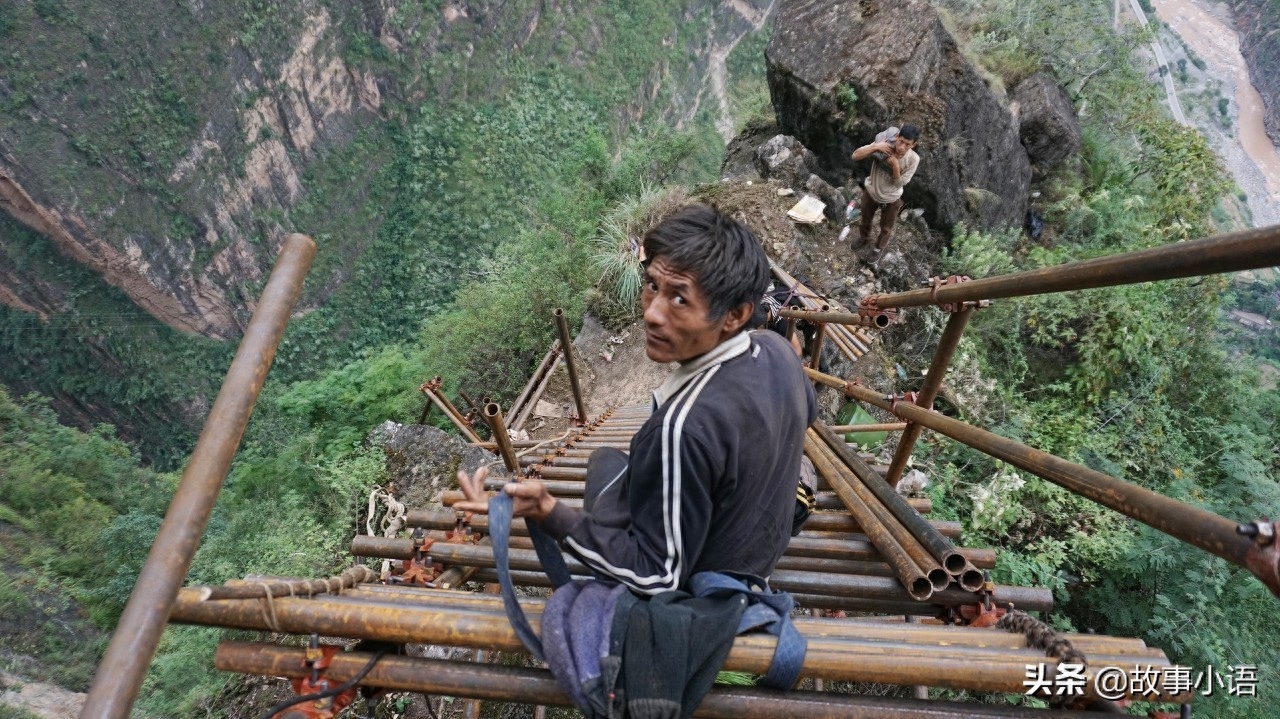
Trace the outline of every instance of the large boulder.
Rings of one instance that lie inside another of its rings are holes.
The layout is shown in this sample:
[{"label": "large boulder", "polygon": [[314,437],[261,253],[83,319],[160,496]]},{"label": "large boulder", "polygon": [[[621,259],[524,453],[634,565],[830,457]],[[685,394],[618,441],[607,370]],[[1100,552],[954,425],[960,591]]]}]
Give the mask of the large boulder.
[{"label": "large boulder", "polygon": [[[495,460],[494,455],[471,445],[456,435],[447,433],[433,426],[401,424],[388,420],[371,432],[368,442],[383,449],[387,462],[387,470],[396,489],[396,496],[410,509],[439,506],[440,493],[456,485],[456,475],[459,470],[471,472]],[[500,466],[493,471],[501,473]]]},{"label": "large boulder", "polygon": [[1052,167],[1080,150],[1082,142],[1081,129],[1072,101],[1066,91],[1049,76],[1043,73],[1036,73],[1026,79],[1017,86],[1013,96],[1018,108],[1020,138],[1032,164],[1044,168]]},{"label": "large boulder", "polygon": [[1032,171],[1012,114],[965,60],[934,9],[924,0],[865,0],[835,4],[824,0],[782,0],[776,13],[775,28],[766,52],[770,92],[780,131],[794,136],[821,159],[821,173],[832,185],[845,185],[849,176],[864,177],[867,164],[852,162],[850,154],[887,126],[914,123],[923,130],[918,149],[922,162],[904,197],[908,206],[923,208],[930,226],[947,229],[963,220],[982,228],[1022,224]]}]

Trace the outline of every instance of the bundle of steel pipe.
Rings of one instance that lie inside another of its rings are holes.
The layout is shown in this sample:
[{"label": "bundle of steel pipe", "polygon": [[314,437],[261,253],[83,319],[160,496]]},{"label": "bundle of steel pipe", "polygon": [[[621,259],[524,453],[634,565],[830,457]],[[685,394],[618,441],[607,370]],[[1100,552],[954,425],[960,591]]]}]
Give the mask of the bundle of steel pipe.
[{"label": "bundle of steel pipe", "polygon": [[921,601],[928,600],[935,590],[945,588],[948,575],[939,567],[913,555],[914,546],[906,541],[905,533],[894,522],[888,521],[874,505],[869,505],[866,500],[853,490],[830,454],[813,435],[813,430],[808,430],[805,440],[805,452],[818,470],[836,490],[871,541],[893,569],[896,576],[914,599]]},{"label": "bundle of steel pipe", "polygon": [[[796,292],[796,297],[807,310],[827,310],[844,311],[837,303],[824,299],[820,300],[817,294],[798,281],[770,259],[771,271],[777,279]],[[854,330],[842,325],[835,325],[829,329],[829,337],[850,360],[855,361],[869,351],[869,338],[861,327]]]},{"label": "bundle of steel pipe", "polygon": [[1140,486],[1118,479],[943,415],[853,384],[842,379],[805,368],[806,374],[816,381],[841,389],[847,396],[887,410],[898,416],[921,425],[1045,479],[1187,543],[1248,569],[1276,595],[1280,597],[1280,544],[1260,545],[1240,532],[1238,523],[1199,507],[1170,498]]},{"label": "bundle of steel pipe", "polygon": [[[809,531],[791,539],[783,556],[844,560],[882,562],[882,557],[864,534],[833,534]],[[396,539],[378,538],[376,544],[368,544],[372,539],[360,539],[361,547],[368,548],[367,552],[352,552],[360,556],[399,559],[412,558],[423,541],[406,538]],[[411,527],[440,531],[454,529],[457,513],[446,510],[416,510],[409,513],[406,524]],[[996,550],[981,548],[958,548],[957,551],[978,568],[994,568],[996,560]],[[522,523],[513,523],[510,546],[522,548],[532,548],[527,539],[527,531]],[[488,531],[487,517],[478,514],[471,519],[471,526],[476,533],[483,535]]]},{"label": "bundle of steel pipe", "polygon": [[839,438],[820,422],[815,422],[810,430],[825,443],[830,451],[853,475],[852,481],[859,484],[855,488],[867,503],[878,502],[911,536],[963,589],[976,590],[982,586],[984,575],[963,556],[957,552],[952,542],[915,511],[907,501],[878,476]]},{"label": "bundle of steel pipe", "polygon": [[[864,528],[858,519],[843,511],[833,511],[821,510],[813,513],[805,522],[804,529],[808,532],[834,532],[850,534],[865,534]],[[945,520],[928,520],[936,530],[945,536],[958,538],[961,531],[961,524],[955,521]],[[446,506],[451,506],[464,498],[459,490],[451,490],[442,494],[442,503]],[[582,507],[582,499],[573,497],[557,499],[568,507],[578,509]],[[419,526],[418,521],[427,522],[426,518],[420,519],[416,509],[408,515],[407,522],[408,526]]]},{"label": "bundle of steel pipe", "polygon": [[[438,604],[424,595],[422,602],[410,602],[406,597],[370,598],[368,594],[278,599],[269,614],[260,600],[199,601],[197,592],[184,590],[179,596],[171,618],[178,622],[254,630],[267,630],[406,643],[421,643],[504,651],[524,651],[503,609],[478,603],[469,607]],[[1051,674],[1056,663],[1039,649],[948,645],[905,632],[890,640],[868,640],[853,636],[826,636],[807,627],[801,630],[809,643],[801,674],[835,680],[935,686],[976,691],[1024,693],[1027,664],[1045,663]],[[723,668],[763,674],[771,663],[776,641],[771,635],[754,634],[737,637]],[[1171,669],[1162,655],[1090,654],[1088,674],[1113,666],[1129,672],[1137,656],[1142,664],[1149,664],[1158,678]],[[528,618],[536,632],[540,623],[540,612],[530,603]],[[479,597],[482,603],[493,597]]]},{"label": "bundle of steel pipe", "polygon": [[[903,585],[891,577],[854,574],[822,574],[826,571],[857,568],[849,564],[822,564],[831,560],[797,557],[790,563],[803,569],[776,569],[770,578],[770,585],[782,590],[837,598],[878,599],[901,601],[928,599],[932,603],[951,606],[977,603],[978,599],[970,592],[958,590],[928,591],[921,598],[916,587],[904,590]],[[496,566],[491,547],[437,542],[430,546],[428,553],[432,560],[447,565],[462,565],[489,568]],[[1047,611],[1052,608],[1052,594],[1046,590],[997,586],[994,595],[995,600],[1002,603],[1011,602],[1020,608],[1030,611]],[[408,558],[415,547],[396,540],[360,535],[353,540],[351,553],[361,556]],[[533,550],[509,549],[510,566],[513,571],[541,572],[542,566]],[[566,557],[571,573],[584,577],[592,573],[576,560]],[[536,580],[535,586],[542,586],[542,580]]]},{"label": "bundle of steel pipe", "polygon": [[[947,719],[962,716],[972,719],[1093,719],[1097,713],[843,694],[794,690],[783,694],[769,690],[714,686],[692,714],[700,719],[771,719],[784,716],[794,719]],[[495,665],[475,665],[456,661],[385,655],[360,682],[365,686],[427,694],[541,705],[572,706],[569,700],[547,670]],[[226,641],[218,647],[214,665],[220,670],[270,676],[299,678],[311,676],[304,649]],[[374,657],[366,652],[347,652],[336,655],[325,675],[334,683],[352,680]]]}]

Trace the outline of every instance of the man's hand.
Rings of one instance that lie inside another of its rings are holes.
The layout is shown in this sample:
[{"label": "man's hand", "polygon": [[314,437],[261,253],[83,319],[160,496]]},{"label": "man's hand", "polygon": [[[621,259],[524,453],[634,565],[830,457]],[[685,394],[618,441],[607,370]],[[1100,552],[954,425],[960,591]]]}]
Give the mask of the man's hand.
[{"label": "man's hand", "polygon": [[[503,491],[513,498],[513,511],[515,517],[529,517],[539,521],[545,519],[550,513],[557,501],[538,480],[527,480],[520,483],[510,482],[503,487]],[[488,496],[484,489],[484,482],[488,475],[488,467],[481,467],[472,476],[461,470],[457,474],[460,487],[466,497],[466,501],[454,503],[453,510],[480,513],[488,513]]]}]

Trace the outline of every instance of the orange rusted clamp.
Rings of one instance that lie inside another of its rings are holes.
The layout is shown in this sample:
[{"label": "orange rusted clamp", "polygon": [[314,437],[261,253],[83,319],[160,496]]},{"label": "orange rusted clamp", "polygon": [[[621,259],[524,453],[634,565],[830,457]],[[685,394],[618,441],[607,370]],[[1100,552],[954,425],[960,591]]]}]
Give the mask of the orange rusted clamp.
[{"label": "orange rusted clamp", "polygon": [[1276,540],[1280,532],[1280,522],[1274,523],[1267,518],[1238,526],[1236,532],[1253,540],[1245,555],[1245,566],[1266,585],[1276,596],[1280,597],[1280,543]]},{"label": "orange rusted clamp", "polygon": [[[340,646],[327,645],[319,646],[313,634],[312,644],[306,651],[305,664],[311,672],[311,677],[295,678],[291,680],[291,685],[295,693],[300,696],[327,692],[332,688],[330,680],[323,675],[330,665],[334,656],[344,649]],[[358,695],[358,690],[352,687],[334,696],[294,705],[275,715],[280,719],[333,719],[352,703]]]},{"label": "orange rusted clamp", "polygon": [[886,395],[886,401],[889,401],[891,405],[891,411],[896,412],[897,405],[901,400],[911,404],[915,404],[919,395],[915,392],[905,392],[903,393]]},{"label": "orange rusted clamp", "polygon": [[947,285],[963,283],[971,279],[967,276],[952,275],[944,279],[936,276],[929,279],[929,284],[931,288],[931,301],[939,306],[943,311],[952,312],[957,312],[962,311],[967,303],[962,302],[954,303],[943,303],[938,300],[938,293],[941,288]]}]

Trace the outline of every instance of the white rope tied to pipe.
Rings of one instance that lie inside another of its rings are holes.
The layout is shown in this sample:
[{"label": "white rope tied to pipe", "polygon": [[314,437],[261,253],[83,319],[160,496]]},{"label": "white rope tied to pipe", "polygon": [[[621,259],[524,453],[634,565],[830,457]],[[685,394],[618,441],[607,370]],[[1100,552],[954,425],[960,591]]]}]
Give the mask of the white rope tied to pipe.
[{"label": "white rope tied to pipe", "polygon": [[[395,538],[404,525],[407,514],[406,506],[397,500],[394,496],[380,488],[374,488],[369,495],[366,531],[369,536],[376,536],[373,526],[373,522],[376,515],[379,502],[386,506],[386,511],[383,515],[379,524],[379,531],[385,538]],[[383,582],[390,576],[391,559],[383,559],[380,576]]]}]

